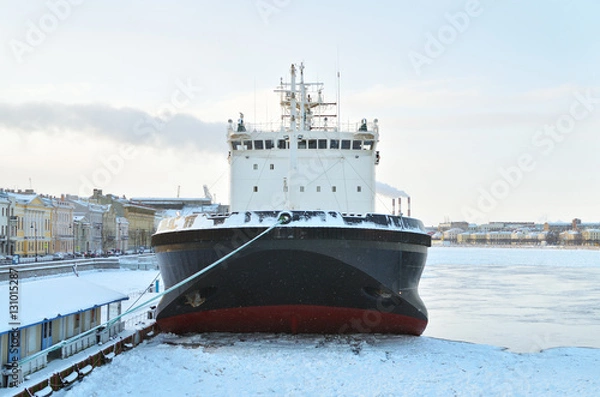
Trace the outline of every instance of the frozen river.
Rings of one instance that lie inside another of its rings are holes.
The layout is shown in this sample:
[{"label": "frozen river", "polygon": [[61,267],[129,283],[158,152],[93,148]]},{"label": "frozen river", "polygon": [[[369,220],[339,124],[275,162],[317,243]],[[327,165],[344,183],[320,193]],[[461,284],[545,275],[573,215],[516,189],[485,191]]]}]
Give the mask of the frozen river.
[{"label": "frozen river", "polygon": [[421,296],[429,310],[430,322],[424,334],[426,336],[506,347],[515,352],[533,352],[553,347],[572,346],[600,348],[600,250],[571,250],[561,249],[432,247],[430,251],[420,287]]}]

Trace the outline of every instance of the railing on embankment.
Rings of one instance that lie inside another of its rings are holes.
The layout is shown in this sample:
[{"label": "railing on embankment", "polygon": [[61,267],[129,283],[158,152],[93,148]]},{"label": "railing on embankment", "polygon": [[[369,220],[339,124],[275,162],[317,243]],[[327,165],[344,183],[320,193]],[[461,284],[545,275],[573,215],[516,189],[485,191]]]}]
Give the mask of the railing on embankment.
[{"label": "railing on embankment", "polygon": [[33,395],[48,395],[55,391],[72,386],[76,381],[80,380],[91,372],[97,367],[110,363],[115,356],[120,354],[137,346],[145,340],[154,337],[158,332],[158,328],[154,322],[117,341],[108,341],[106,344],[102,345],[102,349],[82,359],[69,364],[35,385],[27,387],[19,386],[9,390],[15,392],[14,397],[29,397]]},{"label": "railing on embankment", "polygon": [[41,262],[13,265],[6,265],[0,266],[0,281],[4,281],[8,280],[9,274],[9,269],[13,269],[17,271],[20,279],[22,278],[48,276],[64,273],[69,273],[79,271],[106,269],[120,269],[119,258],[113,257],[111,258],[97,258],[69,260],[62,260],[59,262]]}]

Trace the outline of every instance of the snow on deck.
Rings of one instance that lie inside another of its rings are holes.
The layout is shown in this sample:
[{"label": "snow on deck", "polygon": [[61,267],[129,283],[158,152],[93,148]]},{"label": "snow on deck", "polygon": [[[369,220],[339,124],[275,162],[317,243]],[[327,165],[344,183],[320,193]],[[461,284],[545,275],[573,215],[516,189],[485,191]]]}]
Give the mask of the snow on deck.
[{"label": "snow on deck", "polygon": [[[307,211],[312,215],[305,216],[301,215],[301,211],[286,211],[276,212],[271,216],[250,211],[232,213],[220,218],[220,222],[215,222],[215,216],[204,214],[198,214],[166,218],[161,221],[156,234],[191,229],[232,228],[257,227],[269,227],[275,225],[280,213],[294,213],[295,218],[291,222],[279,227],[322,227],[345,228],[379,229],[408,231],[416,233],[425,233],[421,222],[413,218],[398,217],[402,225],[401,227],[373,222],[368,219],[369,215],[393,217],[388,215],[372,214],[356,214],[349,216],[333,211]],[[360,222],[347,222],[350,218]]]}]

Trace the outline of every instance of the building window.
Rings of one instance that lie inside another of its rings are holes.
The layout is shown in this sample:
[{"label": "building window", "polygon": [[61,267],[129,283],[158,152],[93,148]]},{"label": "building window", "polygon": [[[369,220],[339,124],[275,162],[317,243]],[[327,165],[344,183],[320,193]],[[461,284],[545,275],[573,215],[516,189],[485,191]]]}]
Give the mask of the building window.
[{"label": "building window", "polygon": [[321,191],[321,187],[319,186],[316,187],[316,192],[320,192]]},{"label": "building window", "polygon": [[253,192],[258,192],[258,186],[254,186],[253,188]]},{"label": "building window", "polygon": [[332,192],[334,192],[335,194],[336,190],[336,186],[332,186]]},{"label": "building window", "polygon": [[305,190],[304,186],[300,186],[300,192],[304,192]]},{"label": "building window", "polygon": [[361,192],[361,186],[357,186],[357,192]]},{"label": "building window", "polygon": [[254,170],[258,170],[258,164],[253,164],[253,168]]},{"label": "building window", "polygon": [[274,170],[274,164],[270,164],[270,170]]}]

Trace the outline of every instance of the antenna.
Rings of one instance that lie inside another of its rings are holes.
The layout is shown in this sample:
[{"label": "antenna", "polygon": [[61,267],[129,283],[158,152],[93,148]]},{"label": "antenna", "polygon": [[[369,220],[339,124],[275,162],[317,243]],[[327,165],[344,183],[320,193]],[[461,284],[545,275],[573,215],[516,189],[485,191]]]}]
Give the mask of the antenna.
[{"label": "antenna", "polygon": [[337,75],[337,102],[336,100],[337,108],[337,115],[338,127],[338,131],[341,131],[341,119],[340,108],[341,96],[341,92],[340,85],[341,87],[340,76],[340,72],[338,68]]},{"label": "antenna", "polygon": [[336,101],[337,107],[336,114],[337,112],[337,126],[338,132],[341,131],[341,115],[340,113],[341,109],[340,105],[341,99],[341,83],[340,78],[339,53],[339,48],[336,48],[336,63],[337,81],[336,79],[337,85],[337,91],[336,95],[337,95]]}]

